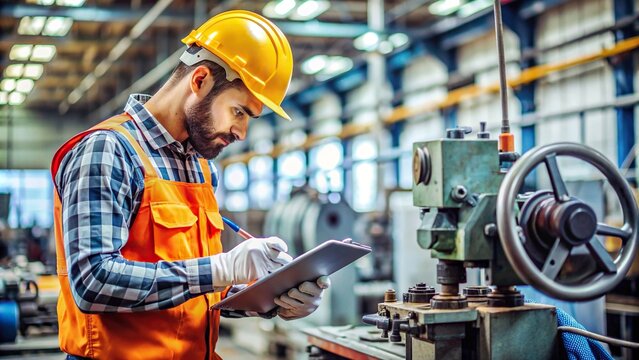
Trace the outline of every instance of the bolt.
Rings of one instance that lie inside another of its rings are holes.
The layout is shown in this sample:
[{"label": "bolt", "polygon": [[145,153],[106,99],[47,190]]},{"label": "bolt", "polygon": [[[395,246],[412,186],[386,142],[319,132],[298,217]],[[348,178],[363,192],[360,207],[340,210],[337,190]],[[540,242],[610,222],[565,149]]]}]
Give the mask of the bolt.
[{"label": "bolt", "polygon": [[388,289],[384,294],[384,302],[386,303],[393,302],[397,302],[397,300],[396,293],[394,289]]},{"label": "bolt", "polygon": [[486,237],[492,238],[497,237],[498,233],[496,225],[493,223],[489,223],[491,224],[487,224],[484,228],[484,233]]}]

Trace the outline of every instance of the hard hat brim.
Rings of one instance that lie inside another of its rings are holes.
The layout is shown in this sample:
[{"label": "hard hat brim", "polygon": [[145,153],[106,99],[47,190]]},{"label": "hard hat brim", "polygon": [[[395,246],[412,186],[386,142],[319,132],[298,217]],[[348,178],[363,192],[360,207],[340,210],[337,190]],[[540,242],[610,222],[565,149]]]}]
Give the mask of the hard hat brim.
[{"label": "hard hat brim", "polygon": [[[284,111],[282,107],[276,104],[261,94],[258,93],[253,91],[249,88],[249,91],[259,100],[265,105],[278,115],[285,119],[289,121],[293,121],[292,120],[288,114]],[[241,79],[241,74],[240,77]]]}]

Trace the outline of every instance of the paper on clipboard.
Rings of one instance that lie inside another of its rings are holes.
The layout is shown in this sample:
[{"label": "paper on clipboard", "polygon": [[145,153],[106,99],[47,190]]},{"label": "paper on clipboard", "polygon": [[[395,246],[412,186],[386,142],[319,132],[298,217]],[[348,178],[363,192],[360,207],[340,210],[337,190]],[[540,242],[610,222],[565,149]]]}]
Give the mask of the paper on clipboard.
[{"label": "paper on clipboard", "polygon": [[221,309],[241,311],[251,311],[259,313],[266,313],[278,306],[272,300],[292,288],[296,287],[305,281],[313,281],[321,276],[330,275],[365,255],[371,252],[371,247],[347,241],[328,240],[315,248],[301,255],[288,264],[260,279],[251,285],[213,305],[212,309]]}]

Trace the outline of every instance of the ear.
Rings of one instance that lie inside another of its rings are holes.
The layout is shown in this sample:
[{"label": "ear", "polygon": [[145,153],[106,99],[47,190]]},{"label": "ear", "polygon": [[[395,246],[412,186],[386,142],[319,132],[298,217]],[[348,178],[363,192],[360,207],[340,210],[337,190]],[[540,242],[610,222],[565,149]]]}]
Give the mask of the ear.
[{"label": "ear", "polygon": [[192,92],[195,96],[201,99],[205,98],[209,94],[212,89],[214,85],[214,80],[213,75],[208,67],[200,65],[192,72],[189,85]]}]

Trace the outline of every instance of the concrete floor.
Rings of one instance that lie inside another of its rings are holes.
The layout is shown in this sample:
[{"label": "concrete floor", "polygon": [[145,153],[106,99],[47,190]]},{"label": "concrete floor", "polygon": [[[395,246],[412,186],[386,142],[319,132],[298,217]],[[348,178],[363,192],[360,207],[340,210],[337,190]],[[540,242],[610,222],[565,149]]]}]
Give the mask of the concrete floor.
[{"label": "concrete floor", "polygon": [[[238,347],[233,343],[229,337],[220,337],[218,341],[217,350],[218,354],[225,360],[258,360],[263,358],[255,355],[248,351]],[[66,356],[61,353],[33,354],[33,353],[21,355],[12,355],[4,356],[0,351],[0,360],[22,360],[26,359],[33,360],[64,360]]]}]

